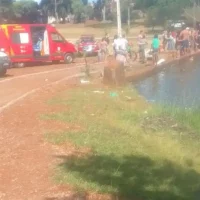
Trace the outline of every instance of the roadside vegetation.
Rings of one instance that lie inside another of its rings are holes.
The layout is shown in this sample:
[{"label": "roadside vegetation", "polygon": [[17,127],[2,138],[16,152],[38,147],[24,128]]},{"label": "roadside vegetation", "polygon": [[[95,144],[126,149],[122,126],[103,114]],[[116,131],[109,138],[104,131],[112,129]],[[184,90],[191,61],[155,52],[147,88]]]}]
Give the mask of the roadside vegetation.
[{"label": "roadside vegetation", "polygon": [[[51,105],[58,104],[63,106],[63,112],[45,115],[41,117],[45,120],[55,120],[64,122],[69,125],[68,131],[47,133],[46,136],[47,141],[63,149],[66,155],[57,156],[63,160],[56,168],[55,179],[57,183],[71,185],[77,190],[116,195],[121,199],[168,200],[184,200],[199,199],[200,195],[200,151],[199,147],[200,143],[200,127],[199,122],[200,116],[199,112],[190,110],[183,111],[176,109],[156,107],[149,105],[130,88],[112,91],[109,89],[103,88],[101,89],[93,87],[78,88],[66,91],[57,96],[48,102]],[[68,151],[71,146],[75,147],[75,151]]]}]

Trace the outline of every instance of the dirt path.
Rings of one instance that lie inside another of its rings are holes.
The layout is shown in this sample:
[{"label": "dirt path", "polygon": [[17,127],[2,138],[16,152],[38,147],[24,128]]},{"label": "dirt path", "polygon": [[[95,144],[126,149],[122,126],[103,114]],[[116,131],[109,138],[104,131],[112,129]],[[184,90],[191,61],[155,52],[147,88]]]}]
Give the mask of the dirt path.
[{"label": "dirt path", "polygon": [[[32,68],[16,69],[12,69],[7,73],[10,74],[15,74],[11,77],[9,77],[2,79],[0,79],[0,111],[16,101],[41,88],[51,84],[59,82],[74,76],[82,74],[81,70],[85,66],[82,64],[77,64],[75,65],[70,67],[66,67],[66,65],[62,65],[54,66],[54,68],[50,67]],[[95,64],[94,63],[93,68],[94,69],[103,64]],[[18,70],[18,74],[16,74],[17,69]],[[35,70],[37,69],[38,71]],[[23,70],[23,75],[22,73]]]},{"label": "dirt path", "polygon": [[[48,112],[52,112],[44,102],[56,94],[55,93],[68,87],[71,82],[73,84],[80,80],[72,77],[82,74],[81,69],[83,65],[77,64],[66,68],[66,65],[51,66],[47,66],[39,68],[10,69],[8,73],[13,75],[2,79],[0,79],[0,134],[0,200],[28,200],[53,199],[50,197],[60,194],[61,196],[65,195],[67,199],[74,199],[69,195],[69,191],[59,187],[54,187],[49,179],[51,176],[50,172],[51,172],[52,157],[53,153],[50,146],[44,141],[44,131],[61,128],[65,128],[65,125],[53,123],[49,124],[39,119],[40,114]],[[100,65],[93,65],[94,70],[98,70]],[[63,193],[64,190],[68,193]]]},{"label": "dirt path", "polygon": [[[24,68],[12,68],[8,70],[7,75],[6,77],[0,78],[0,81],[6,79],[4,78],[8,79],[13,78],[13,77],[22,75],[31,73],[35,73],[45,71],[60,69],[67,68],[71,68],[76,66],[83,65],[84,63],[84,58],[76,58],[75,63],[69,64],[54,64],[48,63],[44,64],[38,64],[36,67],[35,65],[26,67]],[[95,57],[88,57],[87,60],[89,64],[97,63],[97,58]]]},{"label": "dirt path", "polygon": [[[17,104],[12,106],[1,114],[0,119],[1,126],[0,131],[0,197],[1,200],[34,200],[47,199],[47,197],[51,197],[59,192],[59,188],[54,188],[49,179],[51,176],[50,171],[53,152],[52,153],[51,148],[44,140],[43,130],[51,129],[52,125],[38,119],[40,114],[54,111],[48,109],[44,102],[52,96],[58,89],[58,86],[51,86],[26,98],[26,100],[22,101]],[[54,128],[60,125],[53,124]],[[59,89],[64,89],[60,85]]]},{"label": "dirt path", "polygon": [[104,195],[98,195],[90,193],[86,194],[82,197],[78,194],[69,186],[55,185],[52,180],[54,169],[56,155],[60,155],[60,150],[54,147],[46,141],[44,135],[47,131],[68,129],[67,124],[53,121],[45,121],[40,119],[40,115],[43,114],[55,112],[61,110],[61,107],[54,107],[46,105],[46,101],[61,91],[74,87],[78,83],[76,78],[72,80],[68,81],[61,84],[47,87],[40,91],[29,96],[24,100],[19,102],[8,109],[3,111],[0,116],[0,125],[1,123],[0,133],[0,200],[111,200],[110,196]]}]

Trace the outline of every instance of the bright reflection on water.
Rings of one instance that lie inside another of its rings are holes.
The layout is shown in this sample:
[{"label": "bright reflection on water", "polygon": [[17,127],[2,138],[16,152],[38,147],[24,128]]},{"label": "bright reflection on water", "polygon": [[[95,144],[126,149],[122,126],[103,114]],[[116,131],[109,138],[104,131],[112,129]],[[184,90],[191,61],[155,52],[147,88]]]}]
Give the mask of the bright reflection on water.
[{"label": "bright reflection on water", "polygon": [[195,61],[191,61],[186,63],[179,66],[168,67],[162,71],[134,84],[134,85],[140,94],[145,97],[148,101],[157,103],[161,104],[174,105],[183,107],[187,107],[200,106],[200,60]]}]

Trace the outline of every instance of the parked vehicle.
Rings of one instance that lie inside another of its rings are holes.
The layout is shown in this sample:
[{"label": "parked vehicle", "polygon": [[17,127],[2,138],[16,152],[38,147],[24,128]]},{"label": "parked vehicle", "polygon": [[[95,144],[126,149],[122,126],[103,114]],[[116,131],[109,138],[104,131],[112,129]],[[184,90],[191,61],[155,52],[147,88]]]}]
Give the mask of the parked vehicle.
[{"label": "parked vehicle", "polygon": [[167,30],[182,30],[186,25],[186,24],[184,20],[168,20],[167,23],[167,28],[166,26]]},{"label": "parked vehicle", "polygon": [[4,52],[1,52],[0,50],[0,76],[4,76],[6,74],[7,70],[11,65],[10,59],[8,55]]},{"label": "parked vehicle", "polygon": [[77,53],[75,46],[64,39],[64,38],[56,29],[56,28],[50,25],[42,24],[18,24],[12,25],[0,25],[0,49],[3,49],[6,54],[8,54],[13,64],[21,66],[28,62],[47,62],[51,61],[56,62],[63,61],[66,63],[72,63],[75,57],[76,51]]},{"label": "parked vehicle", "polygon": [[77,49],[79,54],[81,55],[85,54],[83,53],[85,52],[90,55],[97,55],[99,50],[99,47],[93,35],[82,35],[79,40],[78,42],[77,40],[77,47],[78,45]]}]

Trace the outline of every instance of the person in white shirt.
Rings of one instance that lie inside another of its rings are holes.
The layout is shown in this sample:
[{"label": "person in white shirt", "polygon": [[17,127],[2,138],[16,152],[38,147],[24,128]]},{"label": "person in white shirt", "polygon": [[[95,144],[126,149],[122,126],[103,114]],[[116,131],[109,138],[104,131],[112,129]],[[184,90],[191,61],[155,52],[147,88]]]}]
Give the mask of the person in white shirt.
[{"label": "person in white shirt", "polygon": [[116,60],[119,61],[124,67],[126,60],[127,62],[127,57],[128,43],[127,38],[126,40],[125,36],[124,34],[122,38],[121,36],[116,39],[113,44],[114,45]]},{"label": "person in white shirt", "polygon": [[127,52],[128,46],[128,42],[126,38],[125,39],[125,35],[121,36],[120,36],[114,39],[113,46],[113,48],[117,51],[121,51],[119,50]]},{"label": "person in white shirt", "polygon": [[127,52],[128,48],[128,42],[124,34],[120,39],[121,45],[120,44],[120,49]]},{"label": "person in white shirt", "polygon": [[113,47],[113,53],[115,56],[116,58],[116,54],[117,48],[116,50],[117,46],[116,48],[116,42],[118,38],[118,35],[115,35],[114,38],[112,45]]}]

